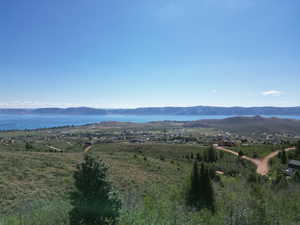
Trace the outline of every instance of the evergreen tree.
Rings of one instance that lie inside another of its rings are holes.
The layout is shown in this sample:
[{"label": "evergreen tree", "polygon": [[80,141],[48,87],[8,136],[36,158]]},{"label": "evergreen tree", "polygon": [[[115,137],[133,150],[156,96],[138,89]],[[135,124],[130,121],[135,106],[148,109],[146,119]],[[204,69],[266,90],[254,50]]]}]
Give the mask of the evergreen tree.
[{"label": "evergreen tree", "polygon": [[192,152],[191,151],[191,155],[190,158],[193,159],[194,159],[194,156]]},{"label": "evergreen tree", "polygon": [[202,158],[200,154],[198,152],[196,156],[197,160],[198,161],[200,161],[198,162],[202,161]]},{"label": "evergreen tree", "polygon": [[282,156],[282,152],[279,152],[277,156],[280,160]]},{"label": "evergreen tree", "polygon": [[300,156],[300,141],[298,141],[296,147],[296,155],[299,156]]},{"label": "evergreen tree", "polygon": [[209,175],[209,171],[202,162],[200,172],[199,171],[197,162],[195,162],[194,165],[191,178],[191,182],[187,195],[187,201],[188,205],[193,207],[198,210],[205,208],[210,209],[213,213],[215,210],[215,203],[213,186]]},{"label": "evergreen tree", "polygon": [[111,185],[106,178],[107,168],[102,161],[98,161],[92,155],[86,154],[83,162],[77,165],[77,169],[74,173],[74,177],[76,190],[70,193],[71,201],[73,208],[69,214],[70,218],[70,225],[98,225],[115,224],[121,204],[115,195],[111,193],[112,189]]},{"label": "evergreen tree", "polygon": [[199,176],[199,187],[200,185],[199,192],[199,197],[198,204],[197,206],[199,210],[203,208],[205,208],[206,195],[207,195],[206,189],[206,185],[205,174],[207,171],[207,170],[204,163],[201,163],[201,166]]},{"label": "evergreen tree", "polygon": [[238,155],[239,153],[239,157],[245,156],[244,155],[244,154],[242,150],[239,150]]},{"label": "evergreen tree", "polygon": [[218,161],[217,160],[217,155],[215,150],[212,145],[208,150],[208,160],[207,161],[211,163],[214,162]]},{"label": "evergreen tree", "polygon": [[288,159],[287,158],[286,152],[283,150],[281,156],[281,162],[282,164],[286,164]]},{"label": "evergreen tree", "polygon": [[225,152],[221,151],[219,153],[219,158],[223,159],[224,157],[224,153]]},{"label": "evergreen tree", "polygon": [[192,206],[193,207],[197,207],[198,203],[200,199],[199,198],[200,189],[199,174],[198,164],[195,160],[191,176],[190,184],[187,195],[187,201],[188,205]]},{"label": "evergreen tree", "polygon": [[165,129],[163,130],[164,136],[164,141],[167,142],[167,130]]},{"label": "evergreen tree", "polygon": [[204,202],[203,207],[204,207],[212,211],[213,212],[215,212],[215,204],[214,191],[213,187],[212,182],[209,176],[209,172],[206,168],[206,171],[201,175],[203,180],[202,185],[204,185],[204,187],[203,187],[205,195],[203,196],[204,198]]}]

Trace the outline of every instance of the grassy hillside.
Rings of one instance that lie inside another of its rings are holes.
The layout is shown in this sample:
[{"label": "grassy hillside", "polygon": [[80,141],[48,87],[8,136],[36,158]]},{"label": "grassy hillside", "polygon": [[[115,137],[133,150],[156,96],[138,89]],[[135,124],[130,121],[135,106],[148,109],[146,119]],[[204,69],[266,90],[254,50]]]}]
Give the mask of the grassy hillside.
[{"label": "grassy hillside", "polygon": [[[266,177],[260,177],[255,174],[256,167],[250,163],[230,154],[222,152],[215,152],[217,160],[213,162],[207,161],[209,145],[216,142],[220,136],[228,134],[213,128],[183,127],[184,123],[174,122],[161,123],[136,124],[128,123],[105,123],[76,127],[69,127],[28,131],[0,132],[0,225],[69,225],[68,213],[71,208],[69,197],[69,192],[74,189],[73,173],[77,165],[83,158],[86,146],[91,146],[88,151],[103,161],[109,168],[108,177],[122,200],[122,207],[118,225],[208,225],[238,225],[242,224],[249,225],[299,225],[300,205],[299,182],[296,177],[287,178],[280,172],[288,166],[275,157],[272,161],[272,172]],[[197,211],[187,206],[185,198],[193,164],[195,160],[206,165],[209,169],[215,195],[216,213],[214,214],[207,210]],[[246,146],[233,147],[236,151],[241,150],[247,155],[252,156],[252,152],[257,152],[258,156],[262,157],[276,149],[280,149],[285,146],[250,143]],[[49,146],[64,150],[61,152],[49,152]]]},{"label": "grassy hillside", "polygon": [[[7,213],[21,210],[29,205],[37,199],[43,200],[60,199],[67,199],[67,193],[73,186],[73,182],[72,173],[75,169],[76,165],[83,157],[83,153],[65,153],[61,154],[55,153],[25,152],[0,152],[0,178],[1,202],[0,213]],[[157,182],[172,183],[177,179],[179,175],[183,175],[185,169],[188,163],[171,163],[171,158],[167,158],[168,153],[163,150],[159,151],[152,157],[148,153],[144,154],[139,153],[136,147],[118,146],[105,146],[101,145],[93,148],[94,154],[102,159],[111,168],[109,176],[119,191],[125,191],[135,187],[142,190],[144,185],[148,183]],[[160,155],[165,155],[166,159],[162,160],[158,159]],[[111,151],[112,147],[115,150]],[[175,153],[174,158],[177,157]]]},{"label": "grassy hillside", "polygon": [[300,120],[286,119],[270,118],[266,118],[258,116],[254,117],[236,117],[218,120],[205,120],[190,122],[185,123],[185,127],[209,127],[227,130],[240,134],[244,135],[248,135],[266,133],[280,133],[296,135],[300,135]]}]

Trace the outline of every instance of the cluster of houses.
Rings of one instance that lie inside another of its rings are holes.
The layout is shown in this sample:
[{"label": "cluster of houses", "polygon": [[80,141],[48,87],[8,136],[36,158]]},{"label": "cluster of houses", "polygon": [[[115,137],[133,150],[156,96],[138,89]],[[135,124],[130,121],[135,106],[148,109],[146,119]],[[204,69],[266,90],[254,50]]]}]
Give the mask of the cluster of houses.
[{"label": "cluster of houses", "polygon": [[1,138],[0,140],[0,144],[8,145],[16,143],[15,142],[15,140],[13,139],[7,139]]},{"label": "cluster of houses", "polygon": [[300,174],[300,161],[298,160],[290,160],[288,163],[288,167],[285,171],[287,175],[291,176],[297,172],[299,172]]},{"label": "cluster of houses", "polygon": [[255,142],[253,139],[244,137],[243,136],[231,134],[227,132],[226,135],[219,134],[214,142],[218,144],[220,146],[232,147],[239,146],[244,146],[255,143]]}]

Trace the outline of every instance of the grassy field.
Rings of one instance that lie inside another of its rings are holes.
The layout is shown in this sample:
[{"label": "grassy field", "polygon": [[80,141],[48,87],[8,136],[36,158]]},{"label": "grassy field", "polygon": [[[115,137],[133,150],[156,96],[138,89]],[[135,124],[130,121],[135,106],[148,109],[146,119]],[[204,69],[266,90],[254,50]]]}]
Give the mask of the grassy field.
[{"label": "grassy field", "polygon": [[[76,166],[83,158],[83,153],[58,153],[19,151],[0,151],[0,172],[1,208],[0,213],[7,213],[21,210],[36,199],[44,200],[59,199],[67,199],[67,194],[72,188],[73,181],[72,174]],[[143,145],[139,144],[98,144],[93,146],[91,151],[108,165],[110,169],[110,178],[115,186],[122,194],[129,190],[137,190],[141,195],[147,186],[154,183],[168,185],[176,184],[185,179],[191,168],[192,164],[192,160],[183,157],[192,153],[196,156],[197,153],[201,154],[207,149],[196,145],[178,145],[156,144]],[[235,157],[228,155],[224,155],[224,162],[218,165],[224,169],[229,168],[237,168]]]},{"label": "grassy field", "polygon": [[262,158],[273,152],[278,150],[282,150],[291,146],[292,145],[279,145],[261,144],[255,144],[257,145],[241,146],[233,147],[229,148],[231,149],[238,152],[241,151],[245,154],[244,155],[251,157],[257,156],[257,158]]},{"label": "grassy field", "polygon": [[[279,172],[287,166],[282,164],[279,159],[274,158],[271,172],[268,177],[260,177],[255,174],[255,167],[249,162],[227,153],[216,152],[218,160],[214,162],[204,162],[212,171],[223,171],[225,175],[213,175],[213,182],[217,211],[214,215],[207,211],[196,212],[187,207],[184,198],[193,163],[199,156],[203,160],[207,154],[209,146],[197,142],[205,138],[213,143],[219,132],[215,130],[203,128],[178,128],[172,123],[166,129],[160,124],[137,127],[130,124],[114,127],[109,124],[104,125],[48,129],[35,131],[22,131],[0,132],[0,225],[68,225],[68,213],[70,209],[69,192],[74,189],[73,173],[78,163],[83,159],[85,146],[87,142],[92,145],[90,152],[103,161],[109,168],[108,176],[122,200],[123,205],[120,217],[119,225],[205,225],[209,224],[214,225],[243,224],[248,225],[297,225],[300,212],[300,206],[296,201],[300,200],[299,184],[292,179],[286,180]],[[271,145],[253,144],[249,146],[233,147],[237,151],[242,150],[245,154],[252,157],[255,151],[260,158],[273,151],[285,147],[280,145]],[[49,146],[61,149],[65,152],[49,152]],[[145,142],[132,143],[130,139],[137,137]],[[241,223],[241,221],[249,221],[249,223]],[[179,134],[181,139],[176,139]]]},{"label": "grassy field", "polygon": [[[77,164],[83,157],[83,153],[56,153],[12,151],[0,151],[0,168],[1,212],[6,213],[26,206],[27,202],[31,202],[37,199],[42,199],[46,200],[60,198],[65,199],[68,191],[72,186],[73,181],[72,174]],[[191,146],[177,146],[174,150],[174,154],[170,154],[171,150],[174,146],[154,145],[145,146],[133,145],[107,144],[103,144],[93,146],[92,150],[94,154],[100,158],[111,168],[109,176],[119,191],[124,191],[137,188],[141,191],[147,183],[158,183],[163,182],[167,184],[175,183],[177,179],[185,174],[190,166],[190,163],[181,160],[181,156],[184,152],[199,151],[199,148]],[[164,161],[160,158],[164,155]],[[174,161],[177,159],[182,161]]]}]

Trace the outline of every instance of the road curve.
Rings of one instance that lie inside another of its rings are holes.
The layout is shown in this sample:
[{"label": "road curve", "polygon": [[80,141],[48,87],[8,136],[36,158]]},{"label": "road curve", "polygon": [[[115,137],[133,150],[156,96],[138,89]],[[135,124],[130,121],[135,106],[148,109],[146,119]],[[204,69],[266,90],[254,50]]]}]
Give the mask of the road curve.
[{"label": "road curve", "polygon": [[[278,151],[273,152],[261,159],[261,163],[260,164],[257,168],[257,173],[263,175],[269,174],[268,173],[270,169],[269,166],[269,161],[274,157],[278,155],[281,150],[276,150]],[[297,149],[294,147],[290,147],[292,148],[286,148],[285,150],[286,152]]]},{"label": "road curve", "polygon": [[[244,156],[240,157],[251,162],[255,165],[256,165],[257,169],[256,172],[261,175],[267,175],[270,169],[269,166],[269,161],[274,157],[278,155],[278,153],[282,150],[278,150],[271,153],[263,158],[257,159],[246,156]],[[219,146],[215,144],[216,145],[213,145],[215,149],[230,153],[231,154],[238,156],[239,155],[238,153],[234,151],[221,146]],[[285,149],[286,152],[289,151],[297,149],[294,147],[289,148]]]}]

